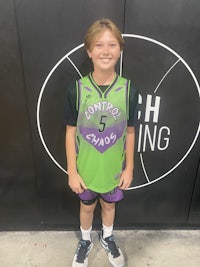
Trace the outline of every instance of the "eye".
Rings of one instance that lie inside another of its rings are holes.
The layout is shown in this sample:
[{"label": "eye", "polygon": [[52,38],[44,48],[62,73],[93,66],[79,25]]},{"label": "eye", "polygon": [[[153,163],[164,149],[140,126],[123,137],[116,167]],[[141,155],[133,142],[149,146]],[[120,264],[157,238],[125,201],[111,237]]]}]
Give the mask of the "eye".
[{"label": "eye", "polygon": [[102,44],[98,43],[96,45],[97,48],[101,48],[102,46]]},{"label": "eye", "polygon": [[117,44],[116,43],[112,43],[111,42],[110,47],[113,48],[117,47]]}]

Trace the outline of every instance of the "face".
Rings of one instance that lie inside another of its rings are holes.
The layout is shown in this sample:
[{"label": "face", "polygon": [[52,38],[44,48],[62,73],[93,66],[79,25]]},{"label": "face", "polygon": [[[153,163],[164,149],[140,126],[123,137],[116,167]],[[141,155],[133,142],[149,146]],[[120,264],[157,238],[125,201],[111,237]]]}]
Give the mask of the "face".
[{"label": "face", "polygon": [[94,67],[94,72],[95,70],[102,71],[114,71],[115,66],[120,56],[120,52],[121,52],[119,43],[115,36],[114,36],[110,30],[106,30],[102,32],[102,34],[91,44],[91,49],[87,51],[89,56],[92,60]]}]

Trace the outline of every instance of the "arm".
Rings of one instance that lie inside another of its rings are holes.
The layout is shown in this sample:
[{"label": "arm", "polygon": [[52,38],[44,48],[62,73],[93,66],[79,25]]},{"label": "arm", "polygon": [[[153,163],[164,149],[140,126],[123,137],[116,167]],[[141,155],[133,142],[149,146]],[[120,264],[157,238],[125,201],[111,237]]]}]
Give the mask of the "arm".
[{"label": "arm", "polygon": [[120,178],[119,187],[120,189],[125,190],[130,186],[133,179],[134,160],[134,154],[135,136],[135,128],[131,126],[127,128],[126,147],[126,164],[125,168],[122,173]]},{"label": "arm", "polygon": [[80,193],[84,191],[84,189],[87,189],[81,177],[78,173],[76,163],[76,146],[75,142],[76,134],[76,127],[67,125],[66,130],[66,152],[67,162],[68,178],[68,182],[69,186],[72,190],[72,191],[76,193]]}]

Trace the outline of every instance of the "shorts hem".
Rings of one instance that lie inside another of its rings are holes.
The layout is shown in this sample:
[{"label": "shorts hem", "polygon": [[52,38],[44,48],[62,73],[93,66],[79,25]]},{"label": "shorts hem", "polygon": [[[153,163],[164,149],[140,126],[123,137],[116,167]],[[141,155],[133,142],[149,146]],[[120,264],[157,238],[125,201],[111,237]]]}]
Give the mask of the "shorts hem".
[{"label": "shorts hem", "polygon": [[112,190],[106,193],[98,193],[93,191],[89,189],[80,194],[78,194],[80,200],[83,204],[88,205],[92,205],[97,199],[101,198],[104,202],[109,203],[116,203],[124,199],[124,194],[122,190],[117,187]]}]

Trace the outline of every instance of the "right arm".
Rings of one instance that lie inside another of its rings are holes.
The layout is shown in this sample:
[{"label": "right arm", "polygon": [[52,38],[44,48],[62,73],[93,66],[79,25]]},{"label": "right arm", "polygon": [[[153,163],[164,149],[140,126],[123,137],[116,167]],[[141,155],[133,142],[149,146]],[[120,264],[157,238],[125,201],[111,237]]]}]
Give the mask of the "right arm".
[{"label": "right arm", "polygon": [[81,193],[87,188],[83,181],[83,180],[79,174],[78,174],[76,162],[76,137],[76,126],[72,126],[68,125],[66,127],[66,143],[65,141],[66,147],[67,166],[68,176],[68,183],[73,192],[77,193]]}]

